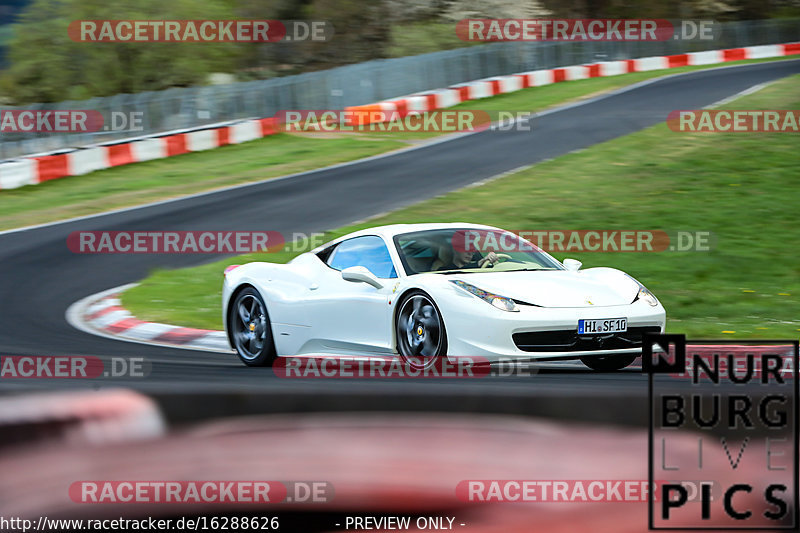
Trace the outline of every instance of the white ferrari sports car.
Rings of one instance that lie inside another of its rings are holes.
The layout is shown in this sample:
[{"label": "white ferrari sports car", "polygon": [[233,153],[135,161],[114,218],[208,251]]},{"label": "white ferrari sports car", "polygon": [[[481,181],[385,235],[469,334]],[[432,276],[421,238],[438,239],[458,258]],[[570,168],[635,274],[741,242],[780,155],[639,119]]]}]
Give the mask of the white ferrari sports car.
[{"label": "white ferrari sports car", "polygon": [[605,267],[581,269],[581,263],[572,259],[560,261],[513,233],[493,227],[460,223],[456,224],[405,224],[376,227],[345,235],[283,264],[256,262],[226,268],[222,296],[223,318],[230,343],[246,366],[269,366],[280,356],[304,355],[400,357],[411,366],[424,367],[441,358],[467,356],[493,361],[579,359],[593,370],[610,371],[626,367],[640,354],[644,332],[663,333],[666,312],[654,295],[634,278],[621,271]]}]

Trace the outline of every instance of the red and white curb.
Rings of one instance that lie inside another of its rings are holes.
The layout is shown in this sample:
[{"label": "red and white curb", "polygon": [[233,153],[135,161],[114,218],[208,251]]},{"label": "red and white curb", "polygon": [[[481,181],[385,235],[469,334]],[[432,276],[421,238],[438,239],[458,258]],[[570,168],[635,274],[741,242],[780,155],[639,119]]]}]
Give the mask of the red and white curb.
[{"label": "red and white curb", "polygon": [[[281,126],[275,116],[206,126],[199,128],[162,133],[130,140],[32,155],[0,163],[0,190],[39,184],[50,180],[87,174],[91,172],[117,166],[159,159],[251,141],[278,133]],[[453,106],[463,102],[560,82],[696,65],[710,65],[749,59],[762,59],[800,54],[800,43],[787,43],[621,60],[532,71],[472,81],[454,86],[391,99],[373,104],[348,107],[361,124],[369,123],[374,112],[380,111],[388,115],[395,111],[403,117],[410,112],[424,112]]]},{"label": "red and white curb", "polygon": [[463,102],[495,96],[533,87],[568,81],[690,66],[703,66],[750,59],[762,59],[800,54],[800,42],[697,52],[612,61],[532,71],[477,80],[440,89],[387,100],[367,105],[354,106],[345,108],[356,116],[359,124],[371,123],[372,117],[391,116],[392,112],[404,116],[411,112],[425,112],[457,105]]},{"label": "red and white curb", "polygon": [[123,141],[33,155],[0,163],[0,189],[11,189],[65,177],[83,175],[95,171],[123,165],[159,159],[251,141],[277,133],[277,124],[275,118],[262,118],[205,126],[201,128],[169,132]]},{"label": "red and white curb", "polygon": [[[226,333],[222,331],[191,328],[139,320],[121,305],[120,296],[124,291],[136,286],[136,282],[91,295],[71,305],[66,311],[66,320],[75,328],[91,334],[123,341],[152,345],[229,354],[235,353],[229,344]],[[377,357],[386,360],[393,360],[390,356],[379,356],[331,355],[325,354],[326,358],[369,361]]]},{"label": "red and white curb", "polygon": [[197,329],[139,320],[126,309],[122,307],[119,296],[124,291],[136,285],[135,283],[110,289],[87,297],[71,305],[66,312],[66,319],[73,327],[92,334],[125,341],[187,349],[226,353],[233,353],[224,331]]}]

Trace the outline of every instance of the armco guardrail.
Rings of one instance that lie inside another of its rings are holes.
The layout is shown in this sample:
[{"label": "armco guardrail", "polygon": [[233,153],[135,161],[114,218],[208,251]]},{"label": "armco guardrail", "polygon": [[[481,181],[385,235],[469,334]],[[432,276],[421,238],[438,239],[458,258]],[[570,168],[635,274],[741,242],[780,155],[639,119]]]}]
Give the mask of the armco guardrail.
[{"label": "armco guardrail", "polygon": [[254,117],[267,117],[286,109],[339,109],[460,84],[474,80],[529,71],[635,58],[677,55],[694,52],[800,41],[800,19],[771,19],[767,20],[722,23],[713,40],[696,41],[679,39],[653,42],[618,41],[598,42],[509,42],[488,44],[408,57],[373,61],[294,76],[222,85],[171,89],[163,91],[118,95],[81,101],[25,105],[24,109],[39,110],[81,109],[99,111],[109,124],[112,112],[129,118],[132,113],[140,113],[141,129],[120,128],[115,131],[103,130],[91,133],[24,132],[0,135],[0,160],[82,146],[118,141],[183,129],[193,129]]},{"label": "armco guardrail", "polygon": [[[210,149],[229,144],[241,143],[277,133],[281,129],[277,119],[270,117],[183,131],[125,141],[39,155],[0,163],[0,189],[10,189],[64,177],[84,174],[100,169]],[[706,65],[738,60],[776,57],[800,54],[800,42],[641,58],[538,70],[477,80],[457,86],[363,106],[353,106],[348,109],[357,113],[375,110],[396,111],[402,115],[412,111],[428,111],[457,104],[461,102],[553,83],[593,77],[613,76],[630,72],[657,70],[690,65]]]},{"label": "armco guardrail", "polygon": [[707,51],[604,62],[533,71],[478,80],[427,93],[391,99],[367,105],[353,106],[346,108],[364,124],[369,123],[371,117],[376,116],[380,118],[381,114],[374,112],[381,111],[385,114],[392,113],[423,112],[455,105],[462,102],[552,83],[598,77],[604,77],[628,73],[657,70],[687,66],[706,65],[749,59],[761,59],[796,54],[800,53],[800,44],[794,43]]}]

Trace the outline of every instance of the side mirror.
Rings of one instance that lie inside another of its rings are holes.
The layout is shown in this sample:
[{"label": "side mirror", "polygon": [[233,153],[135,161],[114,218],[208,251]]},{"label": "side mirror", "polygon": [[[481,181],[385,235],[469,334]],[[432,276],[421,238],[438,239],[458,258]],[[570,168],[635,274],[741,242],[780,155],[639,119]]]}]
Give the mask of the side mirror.
[{"label": "side mirror", "polygon": [[369,284],[377,289],[381,289],[383,285],[378,279],[370,270],[363,266],[354,266],[346,268],[341,271],[341,275],[344,280],[354,282],[361,282]]},{"label": "side mirror", "polygon": [[564,259],[562,263],[567,270],[572,271],[577,271],[581,268],[582,264],[581,262],[575,259],[568,258]]}]

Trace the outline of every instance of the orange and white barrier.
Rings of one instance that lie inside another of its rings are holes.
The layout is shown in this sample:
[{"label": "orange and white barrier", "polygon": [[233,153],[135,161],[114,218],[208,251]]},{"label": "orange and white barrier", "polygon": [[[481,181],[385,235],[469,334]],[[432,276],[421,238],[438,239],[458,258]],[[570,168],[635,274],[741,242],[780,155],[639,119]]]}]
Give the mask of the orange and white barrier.
[{"label": "orange and white barrier", "polygon": [[[800,43],[790,43],[698,52],[683,54],[603,62],[527,72],[490,78],[367,105],[349,107],[345,110],[353,113],[353,123],[357,125],[385,120],[396,110],[403,117],[410,112],[425,112],[454,106],[462,102],[479,99],[559,82],[696,65],[707,65],[747,59],[760,59],[800,54]],[[0,163],[0,189],[11,189],[69,176],[76,176],[111,167],[211,149],[226,145],[246,142],[277,133],[280,129],[275,118],[269,117],[214,127],[199,128],[195,130],[158,135],[134,140],[27,157]]]}]

